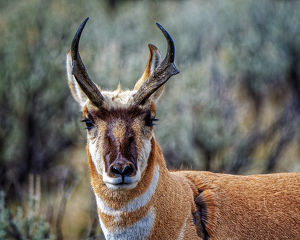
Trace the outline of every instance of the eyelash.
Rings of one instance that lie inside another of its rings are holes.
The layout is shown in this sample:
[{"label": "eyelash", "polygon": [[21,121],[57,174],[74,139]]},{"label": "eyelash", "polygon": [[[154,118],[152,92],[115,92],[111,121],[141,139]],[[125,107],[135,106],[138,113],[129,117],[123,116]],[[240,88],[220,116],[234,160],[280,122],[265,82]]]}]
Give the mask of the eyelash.
[{"label": "eyelash", "polygon": [[149,117],[151,116],[147,117],[146,117],[145,121],[145,125],[149,127],[154,127],[152,126],[157,125],[153,122],[156,121],[160,120],[154,117]]},{"label": "eyelash", "polygon": [[94,126],[94,124],[92,120],[86,118],[86,119],[81,120],[81,122],[85,122],[86,126],[87,131],[88,130],[91,130]]},{"label": "eyelash", "polygon": [[[145,125],[149,127],[154,127],[152,126],[157,125],[153,122],[160,120],[154,117],[146,117],[145,121]],[[86,126],[87,131],[88,130],[91,130],[94,126],[94,124],[92,120],[86,118],[86,119],[81,120],[81,122],[85,122]]]}]

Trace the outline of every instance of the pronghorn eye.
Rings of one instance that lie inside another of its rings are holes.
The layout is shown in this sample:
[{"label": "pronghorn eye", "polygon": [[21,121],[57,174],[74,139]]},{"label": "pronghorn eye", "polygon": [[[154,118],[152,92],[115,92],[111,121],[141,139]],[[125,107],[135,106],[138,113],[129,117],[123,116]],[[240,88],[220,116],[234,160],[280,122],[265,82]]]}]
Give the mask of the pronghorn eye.
[{"label": "pronghorn eye", "polygon": [[158,121],[160,119],[156,119],[154,116],[153,118],[150,114],[146,116],[145,121],[145,126],[152,127],[155,125],[154,121]]},{"label": "pronghorn eye", "polygon": [[88,119],[85,119],[80,122],[85,122],[86,126],[86,129],[89,130],[93,128],[94,126],[94,124],[92,120]]}]

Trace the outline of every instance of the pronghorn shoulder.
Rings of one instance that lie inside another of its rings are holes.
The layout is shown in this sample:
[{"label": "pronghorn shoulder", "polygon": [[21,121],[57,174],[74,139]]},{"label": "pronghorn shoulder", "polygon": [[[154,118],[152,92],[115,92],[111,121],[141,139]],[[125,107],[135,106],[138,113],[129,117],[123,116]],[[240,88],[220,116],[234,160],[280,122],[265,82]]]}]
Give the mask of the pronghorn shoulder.
[{"label": "pronghorn shoulder", "polygon": [[181,176],[187,179],[194,190],[196,189],[195,195],[199,194],[198,193],[208,189],[213,189],[222,175],[228,175],[226,174],[219,174],[206,171],[172,171],[172,174],[176,175]]},{"label": "pronghorn shoulder", "polygon": [[193,217],[194,223],[196,227],[198,236],[202,239],[207,239],[212,235],[215,228],[216,222],[216,215],[217,210],[215,202],[215,190],[217,181],[220,176],[217,174],[211,172],[201,171],[178,171],[173,173],[177,174],[175,175],[180,175],[187,179],[192,190],[194,194],[194,201],[196,209],[193,213]]}]

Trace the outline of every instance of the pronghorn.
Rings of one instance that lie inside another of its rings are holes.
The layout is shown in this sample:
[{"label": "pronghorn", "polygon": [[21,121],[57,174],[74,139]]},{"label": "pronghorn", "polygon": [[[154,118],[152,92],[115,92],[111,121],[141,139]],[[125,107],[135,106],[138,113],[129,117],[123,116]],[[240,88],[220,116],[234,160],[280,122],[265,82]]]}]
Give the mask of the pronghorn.
[{"label": "pronghorn", "polygon": [[87,153],[92,185],[96,199],[99,219],[101,227],[106,239],[268,239],[300,239],[300,173],[290,173],[244,176],[237,176],[199,171],[168,171],[160,148],[154,136],[153,127],[156,117],[156,103],[163,91],[164,85],[170,77],[179,73],[174,64],[174,44],[172,38],[162,26],[157,24],[167,40],[168,46],[166,57],[162,59],[159,50],[152,44],[148,45],[150,54],[145,71],[132,90],[123,91],[119,85],[115,91],[103,91],[90,79],[79,53],[79,40],[88,18],[79,27],[73,40],[71,48],[67,55],[67,68],[68,82],[73,96],[80,105],[83,113],[83,121],[87,128]]}]

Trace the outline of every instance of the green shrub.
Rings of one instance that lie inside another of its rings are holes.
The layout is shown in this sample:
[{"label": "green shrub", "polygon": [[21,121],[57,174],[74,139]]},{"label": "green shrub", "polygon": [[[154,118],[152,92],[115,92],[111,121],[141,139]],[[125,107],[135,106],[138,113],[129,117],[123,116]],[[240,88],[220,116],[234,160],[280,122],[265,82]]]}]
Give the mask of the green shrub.
[{"label": "green shrub", "polygon": [[50,240],[54,239],[54,235],[51,232],[49,225],[45,220],[38,216],[34,214],[33,204],[29,204],[28,210],[24,211],[21,206],[16,207],[15,211],[12,210],[5,205],[5,196],[4,192],[0,192],[0,239],[3,240]]}]

